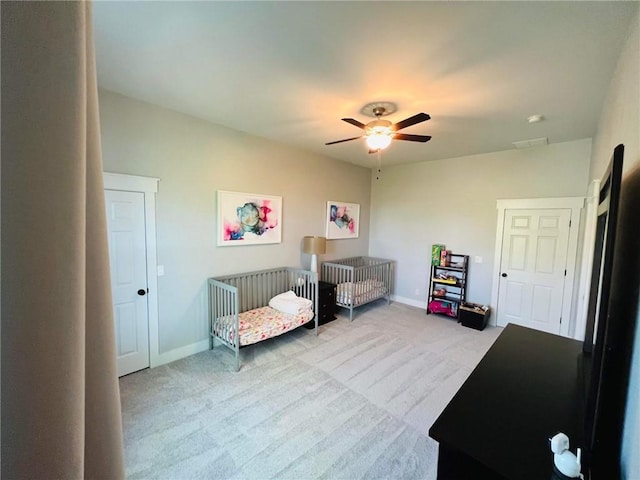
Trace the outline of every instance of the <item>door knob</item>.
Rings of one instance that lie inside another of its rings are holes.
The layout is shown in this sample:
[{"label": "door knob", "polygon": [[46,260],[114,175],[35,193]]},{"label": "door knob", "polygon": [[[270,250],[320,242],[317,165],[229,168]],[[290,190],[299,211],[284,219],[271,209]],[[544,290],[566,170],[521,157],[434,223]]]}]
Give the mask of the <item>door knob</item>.
[{"label": "door knob", "polygon": [[138,295],[143,296],[147,293],[146,292],[144,289],[140,289],[137,291]]},{"label": "door knob", "polygon": [[507,277],[508,276],[507,273],[502,273],[501,276],[503,277]]}]

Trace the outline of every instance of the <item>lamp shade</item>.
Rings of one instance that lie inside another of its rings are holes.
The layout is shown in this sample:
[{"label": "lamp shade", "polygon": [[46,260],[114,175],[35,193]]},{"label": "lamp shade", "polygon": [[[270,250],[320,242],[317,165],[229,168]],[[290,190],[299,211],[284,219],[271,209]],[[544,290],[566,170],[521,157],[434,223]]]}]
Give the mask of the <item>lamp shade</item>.
[{"label": "lamp shade", "polygon": [[326,238],[317,236],[305,236],[303,239],[303,252],[307,254],[324,254],[326,251]]}]

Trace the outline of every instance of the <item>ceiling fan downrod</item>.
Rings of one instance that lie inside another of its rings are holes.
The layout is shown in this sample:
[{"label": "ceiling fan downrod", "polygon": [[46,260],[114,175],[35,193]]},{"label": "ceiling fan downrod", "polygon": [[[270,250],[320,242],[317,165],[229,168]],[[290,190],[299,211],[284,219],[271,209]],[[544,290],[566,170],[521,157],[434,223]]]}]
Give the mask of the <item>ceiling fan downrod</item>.
[{"label": "ceiling fan downrod", "polygon": [[386,109],[383,107],[375,107],[373,110],[374,115],[379,119],[380,117],[385,115]]}]

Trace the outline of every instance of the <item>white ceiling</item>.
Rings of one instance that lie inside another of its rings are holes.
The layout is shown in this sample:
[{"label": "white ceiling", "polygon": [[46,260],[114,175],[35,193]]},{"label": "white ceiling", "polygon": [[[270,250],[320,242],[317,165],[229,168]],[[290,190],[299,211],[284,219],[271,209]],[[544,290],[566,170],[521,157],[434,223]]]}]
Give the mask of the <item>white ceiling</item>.
[{"label": "white ceiling", "polygon": [[[367,102],[388,101],[398,104],[398,111],[386,119],[396,122],[421,111],[430,114],[432,119],[402,131],[434,137],[426,144],[395,140],[383,154],[383,164],[414,162],[511,149],[513,142],[547,136],[550,144],[593,136],[602,104],[636,2],[235,2],[94,2],[95,38],[99,85],[104,88],[246,132],[359,165],[372,166],[374,162],[362,139],[325,147],[325,142],[358,136],[363,132],[339,119],[346,116],[365,122],[372,120],[359,112]],[[546,121],[529,125],[527,117],[534,114],[545,115]]]}]

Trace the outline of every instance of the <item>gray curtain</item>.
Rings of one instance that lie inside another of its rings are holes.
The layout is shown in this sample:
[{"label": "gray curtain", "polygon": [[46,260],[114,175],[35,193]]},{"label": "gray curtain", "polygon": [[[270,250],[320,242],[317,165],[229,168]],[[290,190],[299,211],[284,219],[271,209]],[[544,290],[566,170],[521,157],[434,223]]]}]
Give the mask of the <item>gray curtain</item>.
[{"label": "gray curtain", "polygon": [[115,479],[124,477],[120,403],[116,367],[99,129],[97,92],[90,3],[80,2],[1,2],[2,41],[1,84],[2,139],[1,206],[2,343],[1,348],[2,400],[2,478],[102,478]]}]

